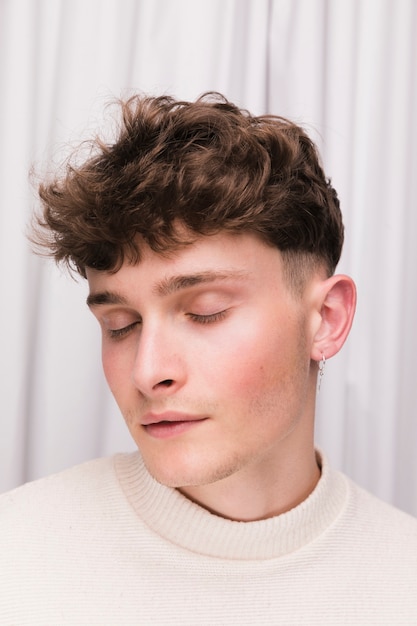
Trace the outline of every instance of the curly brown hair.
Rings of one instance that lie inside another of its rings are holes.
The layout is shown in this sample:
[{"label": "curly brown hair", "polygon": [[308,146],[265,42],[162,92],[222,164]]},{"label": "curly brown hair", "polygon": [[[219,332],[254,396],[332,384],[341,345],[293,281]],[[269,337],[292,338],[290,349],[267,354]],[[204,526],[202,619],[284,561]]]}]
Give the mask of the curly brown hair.
[{"label": "curly brown hair", "polygon": [[41,184],[39,190],[43,212],[36,216],[35,241],[59,262],[63,262],[85,277],[87,267],[105,271],[117,271],[125,260],[135,263],[140,260],[140,241],[145,241],[153,250],[163,254],[191,241],[197,235],[210,235],[221,231],[254,233],[281,251],[292,281],[309,266],[320,264],[332,275],[339,260],[343,243],[343,227],[337,194],[324,174],[315,145],[300,127],[283,118],[270,115],[256,117],[236,106],[217,93],[207,93],[194,102],[178,101],[170,97],[153,97],[135,96],[120,102],[121,116],[116,141],[109,146],[97,138],[93,141],[90,156],[79,165],[69,158],[63,174]]}]

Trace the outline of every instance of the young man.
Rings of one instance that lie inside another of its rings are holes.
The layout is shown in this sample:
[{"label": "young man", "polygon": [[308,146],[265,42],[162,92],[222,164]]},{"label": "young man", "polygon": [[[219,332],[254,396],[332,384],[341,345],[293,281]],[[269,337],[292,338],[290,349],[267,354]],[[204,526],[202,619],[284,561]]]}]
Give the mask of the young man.
[{"label": "young man", "polygon": [[314,448],[313,433],[317,376],[326,361],[340,350],[349,332],[355,308],[355,287],[350,277],[334,274],[343,243],[343,227],[336,193],[322,171],[314,145],[299,127],[282,118],[253,116],[212,93],[191,104],[167,98],[133,98],[121,104],[122,119],[117,139],[112,146],[96,140],[91,158],[40,187],[43,209],[37,236],[57,261],[66,263],[89,281],[88,305],[101,326],[104,371],[139,452],[97,460],[22,487],[2,497],[0,507],[1,533],[0,624],[39,624],[318,625],[417,624],[417,521],[381,502],[332,469]]}]

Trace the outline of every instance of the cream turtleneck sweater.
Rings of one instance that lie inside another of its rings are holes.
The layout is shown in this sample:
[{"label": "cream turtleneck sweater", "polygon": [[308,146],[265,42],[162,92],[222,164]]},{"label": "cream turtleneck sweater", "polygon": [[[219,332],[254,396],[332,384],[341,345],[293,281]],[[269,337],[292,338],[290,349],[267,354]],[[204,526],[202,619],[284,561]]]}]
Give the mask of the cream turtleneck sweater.
[{"label": "cream turtleneck sweater", "polygon": [[159,485],[149,476],[137,452],[94,461],[21,487],[0,497],[0,625],[117,625],[238,626],[253,625],[318,626],[417,625],[417,520],[377,500],[322,461],[322,476],[314,492],[301,504],[283,515],[256,522],[239,522],[223,519],[196,505],[175,490]]}]

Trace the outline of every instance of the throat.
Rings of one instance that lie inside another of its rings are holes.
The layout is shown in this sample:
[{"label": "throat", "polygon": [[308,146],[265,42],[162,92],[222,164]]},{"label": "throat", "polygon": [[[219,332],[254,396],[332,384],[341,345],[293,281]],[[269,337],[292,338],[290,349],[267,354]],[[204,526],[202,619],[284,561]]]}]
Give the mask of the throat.
[{"label": "throat", "polygon": [[181,493],[195,503],[216,515],[229,520],[246,522],[264,520],[283,514],[301,504],[314,490],[320,478],[321,472],[314,451],[310,463],[302,470],[298,463],[294,466],[284,467],[274,473],[252,472],[246,468],[240,472],[205,485],[183,487],[178,489]]}]

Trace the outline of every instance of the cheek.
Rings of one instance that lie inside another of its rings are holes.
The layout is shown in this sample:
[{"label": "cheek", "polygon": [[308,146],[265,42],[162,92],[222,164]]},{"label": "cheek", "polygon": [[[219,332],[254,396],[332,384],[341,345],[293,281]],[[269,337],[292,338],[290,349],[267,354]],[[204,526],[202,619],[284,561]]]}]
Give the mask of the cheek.
[{"label": "cheek", "polygon": [[218,366],[215,370],[214,378],[217,389],[221,389],[233,400],[240,403],[245,402],[253,408],[261,403],[276,403],[285,398],[287,404],[301,394],[308,381],[310,360],[303,325],[297,322],[278,325],[274,320],[274,324],[261,324],[251,333],[247,331],[243,334],[225,336],[221,342],[222,348],[214,359]]},{"label": "cheek", "polygon": [[131,369],[130,362],[126,354],[107,345],[103,344],[102,347],[102,364],[105,377],[108,385],[117,402],[119,402],[120,397],[129,386],[131,379],[130,373]]},{"label": "cheek", "polygon": [[112,362],[107,358],[106,359],[103,354],[102,360],[104,375],[108,386],[111,392],[117,401],[118,382],[117,384],[118,379],[117,371]]},{"label": "cheek", "polygon": [[[217,347],[212,354],[210,366],[210,375],[216,386],[230,392],[230,395],[249,396],[275,383],[280,373],[284,371],[285,366],[280,354],[287,352],[283,337],[274,337],[266,336],[257,330],[250,333],[246,327],[244,333],[235,332],[226,334],[216,343]],[[200,358],[205,359],[202,353]]]}]

